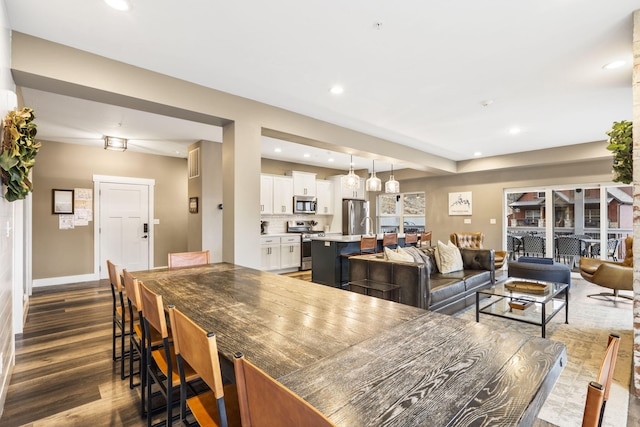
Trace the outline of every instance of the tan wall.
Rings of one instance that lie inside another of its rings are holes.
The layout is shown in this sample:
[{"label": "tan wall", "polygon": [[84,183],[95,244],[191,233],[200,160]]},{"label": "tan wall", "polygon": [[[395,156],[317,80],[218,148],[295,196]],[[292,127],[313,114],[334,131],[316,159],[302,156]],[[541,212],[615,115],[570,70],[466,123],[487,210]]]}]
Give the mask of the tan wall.
[{"label": "tan wall", "polygon": [[[283,175],[290,171],[297,171],[315,173],[317,179],[323,180],[331,176],[342,175],[347,173],[349,171],[343,170],[306,165],[263,158],[261,160],[261,173],[277,175]],[[357,173],[361,176],[365,176],[365,172],[361,171]]]},{"label": "tan wall", "polygon": [[93,273],[94,249],[93,222],[88,226],[80,227],[70,230],[58,230],[58,216],[52,214],[52,189],[93,188],[93,175],[103,175],[155,179],[155,218],[160,219],[160,224],[155,226],[154,265],[159,266],[167,265],[167,252],[173,251],[178,252],[187,250],[187,218],[188,212],[186,159],[159,156],[130,152],[115,152],[93,147],[45,141],[38,154],[33,172],[34,191],[33,196],[33,278],[38,279],[87,274]]},{"label": "tan wall", "polygon": [[[503,225],[502,210],[503,190],[507,188],[530,187],[535,186],[578,185],[611,182],[611,159],[605,160],[574,164],[524,168],[494,172],[482,172],[400,181],[401,192],[424,191],[426,199],[426,228],[433,231],[433,242],[440,240],[446,243],[452,231],[484,231],[487,247],[498,249],[502,247],[502,233]],[[448,192],[472,191],[472,216],[448,216]],[[471,218],[471,224],[464,224],[464,218]],[[489,224],[492,218],[496,218],[496,224]]]}]

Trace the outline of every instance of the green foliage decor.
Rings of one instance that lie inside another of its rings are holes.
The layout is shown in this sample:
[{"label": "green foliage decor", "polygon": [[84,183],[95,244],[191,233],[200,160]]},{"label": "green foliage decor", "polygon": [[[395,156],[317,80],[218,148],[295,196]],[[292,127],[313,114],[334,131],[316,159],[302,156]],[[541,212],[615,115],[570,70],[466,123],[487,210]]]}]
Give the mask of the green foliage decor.
[{"label": "green foliage decor", "polygon": [[606,132],[609,137],[607,149],[614,153],[613,164],[613,170],[614,174],[613,181],[628,184],[633,181],[633,147],[632,122],[624,120],[620,122],[614,122],[612,128]]},{"label": "green foliage decor", "polygon": [[0,155],[0,170],[3,184],[8,187],[4,196],[6,200],[10,202],[25,198],[33,188],[28,176],[35,162],[35,156],[41,146],[41,142],[35,142],[36,124],[32,122],[35,117],[31,108],[23,108],[19,110],[15,110],[8,113],[4,120],[2,151]]}]

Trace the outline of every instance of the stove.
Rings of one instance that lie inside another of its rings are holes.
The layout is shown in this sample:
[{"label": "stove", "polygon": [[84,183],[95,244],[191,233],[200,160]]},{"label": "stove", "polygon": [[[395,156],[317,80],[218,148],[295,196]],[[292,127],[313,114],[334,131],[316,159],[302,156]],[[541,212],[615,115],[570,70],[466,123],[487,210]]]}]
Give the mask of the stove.
[{"label": "stove", "polygon": [[287,223],[287,233],[301,233],[301,264],[300,271],[312,269],[311,244],[311,240],[315,237],[324,237],[325,233],[321,231],[314,231],[312,227],[318,224],[312,220],[289,220]]}]

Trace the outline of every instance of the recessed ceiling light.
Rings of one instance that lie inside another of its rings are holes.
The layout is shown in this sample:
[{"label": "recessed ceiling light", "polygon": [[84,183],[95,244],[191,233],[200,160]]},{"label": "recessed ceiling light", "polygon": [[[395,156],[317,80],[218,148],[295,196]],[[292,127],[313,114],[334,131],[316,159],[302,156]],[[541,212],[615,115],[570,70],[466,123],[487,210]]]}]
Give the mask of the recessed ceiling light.
[{"label": "recessed ceiling light", "polygon": [[309,153],[305,153],[304,152],[303,157],[308,158],[310,157],[310,154]]},{"label": "recessed ceiling light", "polygon": [[480,156],[483,154],[480,152],[475,152],[473,155],[476,157]]},{"label": "recessed ceiling light", "polygon": [[331,93],[336,95],[341,94],[344,92],[344,88],[341,86],[335,85],[337,86],[333,86],[330,90]]},{"label": "recessed ceiling light", "polygon": [[521,129],[517,127],[513,127],[509,129],[509,133],[512,135],[515,135],[520,133],[521,131]]},{"label": "recessed ceiling light", "polygon": [[283,150],[280,148],[276,148],[275,147],[274,152],[279,153]]},{"label": "recessed ceiling light", "polygon": [[604,65],[602,68],[607,70],[619,68],[625,65],[626,63],[626,61],[622,60],[618,60]]},{"label": "recessed ceiling light", "polygon": [[329,157],[328,162],[334,162],[334,158],[330,158]]},{"label": "recessed ceiling light", "polygon": [[106,3],[111,7],[116,10],[121,11],[126,11],[130,9],[131,8],[131,4],[129,0],[105,0]]}]

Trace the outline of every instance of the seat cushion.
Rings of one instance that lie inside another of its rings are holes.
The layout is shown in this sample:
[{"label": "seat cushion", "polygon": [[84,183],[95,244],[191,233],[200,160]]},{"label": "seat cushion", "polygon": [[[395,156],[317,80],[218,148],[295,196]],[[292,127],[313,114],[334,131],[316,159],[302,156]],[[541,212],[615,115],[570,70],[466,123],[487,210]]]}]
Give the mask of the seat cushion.
[{"label": "seat cushion", "polygon": [[460,281],[456,279],[435,279],[432,277],[430,282],[431,284],[431,306],[453,297],[458,297],[465,292],[465,286],[464,281]]}]

